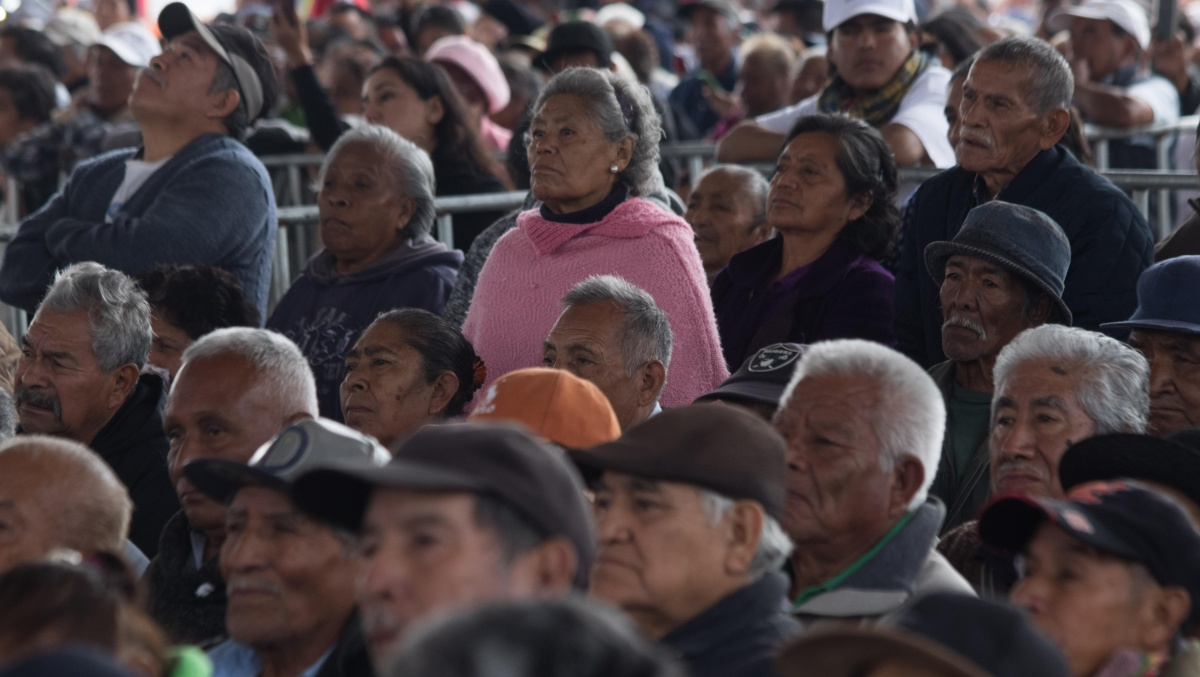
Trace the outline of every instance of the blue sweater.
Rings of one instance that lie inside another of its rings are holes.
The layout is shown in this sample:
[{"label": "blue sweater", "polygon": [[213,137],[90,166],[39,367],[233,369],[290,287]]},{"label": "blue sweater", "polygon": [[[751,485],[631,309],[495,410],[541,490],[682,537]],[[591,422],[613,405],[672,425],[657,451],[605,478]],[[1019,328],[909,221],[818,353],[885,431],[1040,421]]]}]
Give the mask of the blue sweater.
[{"label": "blue sweater", "polygon": [[125,177],[126,162],[138,151],[125,148],[79,163],[64,187],[46,205],[26,219],[4,253],[0,274],[0,300],[34,313],[57,270],[76,262],[94,261],[131,275],[157,264],[211,264],[234,274],[258,308],[260,319],[265,317],[277,223],[273,190],[264,166],[243,144],[225,135],[207,134],[194,139],[154,173],[127,201],[111,223],[104,222],[110,201]]}]

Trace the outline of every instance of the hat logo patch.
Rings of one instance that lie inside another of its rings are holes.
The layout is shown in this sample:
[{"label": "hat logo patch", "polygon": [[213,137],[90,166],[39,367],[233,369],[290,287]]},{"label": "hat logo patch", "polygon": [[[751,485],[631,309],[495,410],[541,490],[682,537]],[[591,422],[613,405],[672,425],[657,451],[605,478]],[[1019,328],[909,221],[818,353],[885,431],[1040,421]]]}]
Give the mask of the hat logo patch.
[{"label": "hat logo patch", "polygon": [[801,351],[781,344],[764,348],[755,355],[749,366],[749,372],[768,372],[780,369],[796,361],[801,356]]},{"label": "hat logo patch", "polygon": [[1067,509],[1062,512],[1061,515],[1064,521],[1068,526],[1076,531],[1089,534],[1094,534],[1094,528],[1088,519],[1081,513],[1075,510]]}]

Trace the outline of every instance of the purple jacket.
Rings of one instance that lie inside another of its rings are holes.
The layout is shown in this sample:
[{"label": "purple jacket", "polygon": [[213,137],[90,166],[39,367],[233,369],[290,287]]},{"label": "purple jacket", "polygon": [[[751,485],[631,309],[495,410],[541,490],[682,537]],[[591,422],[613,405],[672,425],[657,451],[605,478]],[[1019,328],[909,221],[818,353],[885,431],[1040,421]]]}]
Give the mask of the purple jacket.
[{"label": "purple jacket", "polygon": [[771,292],[771,284],[782,263],[783,243],[781,238],[774,238],[734,256],[726,269],[719,274],[712,287],[712,298],[725,358],[731,372],[762,347],[779,342],[809,344],[824,340],[843,338],[861,338],[894,347],[894,277],[875,260],[837,241],[811,265],[796,284],[771,303],[768,315],[760,318],[761,306],[751,301]]}]

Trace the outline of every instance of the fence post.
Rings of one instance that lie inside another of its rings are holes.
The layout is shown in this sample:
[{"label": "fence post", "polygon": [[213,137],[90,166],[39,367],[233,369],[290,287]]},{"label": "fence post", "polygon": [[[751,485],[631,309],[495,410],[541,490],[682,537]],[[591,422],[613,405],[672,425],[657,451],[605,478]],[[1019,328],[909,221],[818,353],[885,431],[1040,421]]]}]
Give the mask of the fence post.
[{"label": "fence post", "polygon": [[446,213],[437,217],[437,239],[444,244],[450,249],[454,249],[453,222],[453,213]]}]

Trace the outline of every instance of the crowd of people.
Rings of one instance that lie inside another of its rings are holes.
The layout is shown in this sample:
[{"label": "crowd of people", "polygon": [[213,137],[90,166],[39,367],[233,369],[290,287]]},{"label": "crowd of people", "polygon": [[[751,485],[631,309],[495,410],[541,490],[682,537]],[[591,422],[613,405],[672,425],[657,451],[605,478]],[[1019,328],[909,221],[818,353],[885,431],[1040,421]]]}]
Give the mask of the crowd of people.
[{"label": "crowd of people", "polygon": [[[21,222],[0,263],[0,301],[29,312],[29,325],[0,335],[0,677],[55,674],[160,677],[900,677],[1200,677],[1200,304],[1200,215],[1162,241],[1132,199],[1095,170],[1083,123],[1134,130],[1108,147],[1112,167],[1156,168],[1155,143],[1136,128],[1174,121],[1200,107],[1187,5],[1174,26],[1135,0],[995,4],[900,0],[693,0],[564,8],[531,1],[247,3],[209,23],[178,1],[149,21],[123,0],[96,0],[90,7],[26,8],[0,23],[0,164]],[[312,178],[321,248],[275,302],[277,195],[265,155],[323,152]],[[522,209],[460,214],[435,238],[436,197],[527,191]],[[698,173],[660,152],[665,141],[712,140],[718,162]],[[902,167],[940,168],[921,184],[900,180]]]}]

